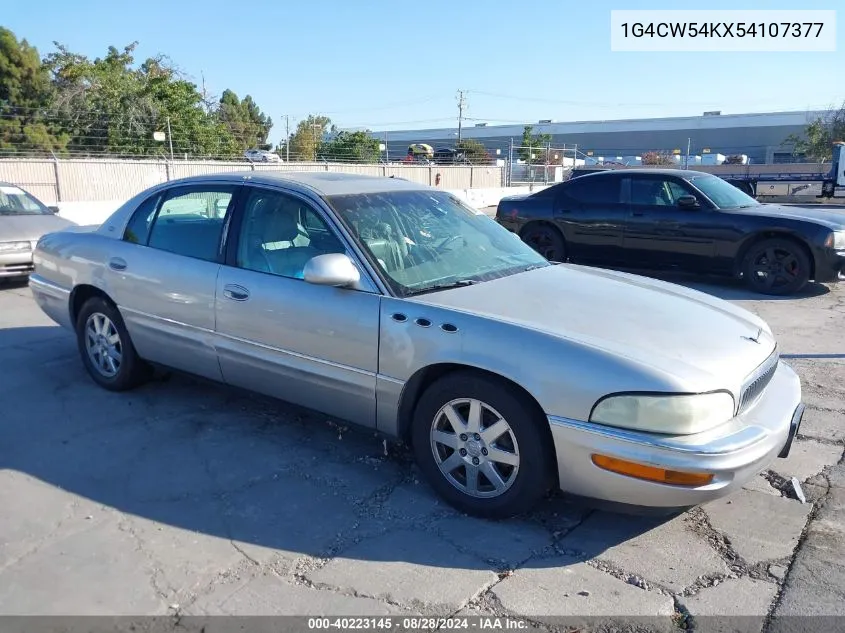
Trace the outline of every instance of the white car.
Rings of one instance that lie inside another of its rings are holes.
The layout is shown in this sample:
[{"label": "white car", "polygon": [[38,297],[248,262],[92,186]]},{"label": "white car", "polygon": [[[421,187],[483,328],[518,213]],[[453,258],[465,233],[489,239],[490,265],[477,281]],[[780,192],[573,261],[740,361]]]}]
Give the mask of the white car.
[{"label": "white car", "polygon": [[244,152],[244,157],[251,162],[281,162],[281,157],[277,154],[269,151],[257,149],[251,149]]}]

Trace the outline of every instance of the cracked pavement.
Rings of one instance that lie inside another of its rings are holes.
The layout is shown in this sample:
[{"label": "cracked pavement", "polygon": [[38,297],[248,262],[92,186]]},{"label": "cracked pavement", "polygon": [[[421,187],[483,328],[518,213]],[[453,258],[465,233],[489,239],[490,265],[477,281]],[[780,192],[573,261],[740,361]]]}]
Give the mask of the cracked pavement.
[{"label": "cracked pavement", "polygon": [[[519,617],[533,630],[557,630],[557,616],[653,616],[671,628],[693,628],[712,614],[750,616],[742,631],[780,630],[776,615],[845,615],[845,466],[842,459],[845,436],[845,287],[810,286],[801,298],[776,299],[751,296],[739,286],[669,278],[733,300],[770,321],[785,357],[801,375],[807,412],[791,457],[778,461],[737,494],[673,517],[617,515],[556,494],[529,516],[505,522],[487,522],[460,515],[438,500],[422,480],[404,448],[315,413],[177,375],[121,395],[98,389],[82,370],[72,334],[55,326],[37,308],[26,285],[0,287],[0,475],[0,615],[413,615],[494,615]],[[797,500],[790,478],[800,480],[808,503]]]}]

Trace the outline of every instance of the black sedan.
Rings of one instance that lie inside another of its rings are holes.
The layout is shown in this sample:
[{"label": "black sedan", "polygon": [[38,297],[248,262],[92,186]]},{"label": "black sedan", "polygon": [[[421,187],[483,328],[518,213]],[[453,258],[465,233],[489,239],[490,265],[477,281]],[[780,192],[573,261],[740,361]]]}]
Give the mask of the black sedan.
[{"label": "black sedan", "polygon": [[549,260],[644,270],[671,270],[742,277],[754,291],[778,296],[797,292],[811,279],[822,283],[845,279],[845,213],[760,203],[719,177],[696,171],[665,169],[611,170],[577,177],[529,195],[506,197],[499,202],[495,220],[518,235]]}]

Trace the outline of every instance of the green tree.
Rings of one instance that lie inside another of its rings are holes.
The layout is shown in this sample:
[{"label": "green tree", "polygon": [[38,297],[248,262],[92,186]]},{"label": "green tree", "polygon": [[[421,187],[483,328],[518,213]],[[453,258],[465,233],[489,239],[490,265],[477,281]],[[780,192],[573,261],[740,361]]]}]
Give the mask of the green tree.
[{"label": "green tree", "polygon": [[289,147],[290,161],[312,161],[317,159],[323,136],[331,122],[330,118],[320,115],[309,115],[306,119],[299,121],[295,130],[289,137],[277,146],[276,152],[284,158]]},{"label": "green tree", "polygon": [[241,101],[233,91],[227,89],[223,93],[219,102],[218,113],[219,118],[226,126],[241,150],[265,146],[268,136],[273,124],[272,119],[261,111],[249,94]]},{"label": "green tree", "polygon": [[322,143],[319,150],[319,154],[322,159],[329,161],[371,163],[377,162],[380,156],[379,141],[371,136],[368,131],[340,131],[329,141]]},{"label": "green tree", "polygon": [[518,157],[529,163],[545,163],[547,160],[547,150],[552,139],[551,134],[533,134],[533,126],[528,125],[524,127],[520,148],[518,148]]},{"label": "green tree", "polygon": [[66,136],[60,133],[49,113],[52,91],[49,74],[42,65],[37,49],[29,45],[26,40],[18,41],[13,31],[0,27],[0,154],[39,151],[61,151],[67,141]]},{"label": "green tree", "polygon": [[70,137],[69,150],[94,154],[153,155],[169,151],[169,145],[154,140],[153,133],[170,129],[174,153],[196,156],[215,156],[224,157],[237,155],[239,148],[226,124],[220,120],[216,112],[208,112],[204,107],[203,97],[194,84],[183,77],[165,56],[152,57],[136,67],[133,54],[138,43],[131,43],[121,51],[111,46],[105,57],[92,60],[70,51],[63,45],[56,43],[56,50],[45,58],[45,65],[51,73],[55,90],[55,107],[61,119],[61,125]]},{"label": "green tree", "polygon": [[807,125],[803,136],[791,134],[783,143],[793,145],[793,154],[804,154],[807,158],[821,162],[828,162],[832,160],[832,142],[845,140],[845,100],[838,109],[832,108],[823,116],[816,119]]},{"label": "green tree", "polygon": [[474,139],[464,139],[456,144],[456,149],[461,150],[465,153],[467,161],[472,164],[488,164],[492,162],[492,158],[482,143]]}]

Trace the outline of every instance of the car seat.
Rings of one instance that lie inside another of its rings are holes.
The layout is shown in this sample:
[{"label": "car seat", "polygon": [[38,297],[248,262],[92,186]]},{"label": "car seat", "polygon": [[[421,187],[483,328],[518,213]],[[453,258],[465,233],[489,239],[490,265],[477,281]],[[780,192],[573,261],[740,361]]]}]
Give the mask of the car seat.
[{"label": "car seat", "polygon": [[311,247],[307,232],[298,222],[299,205],[282,200],[272,205],[272,199],[264,199],[258,201],[254,207],[249,228],[245,233],[247,241],[245,252],[246,256],[242,265],[247,268],[288,277],[303,278],[304,267],[308,260],[320,254],[318,249]]}]

